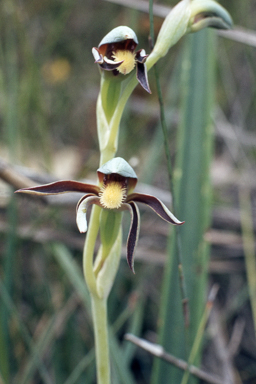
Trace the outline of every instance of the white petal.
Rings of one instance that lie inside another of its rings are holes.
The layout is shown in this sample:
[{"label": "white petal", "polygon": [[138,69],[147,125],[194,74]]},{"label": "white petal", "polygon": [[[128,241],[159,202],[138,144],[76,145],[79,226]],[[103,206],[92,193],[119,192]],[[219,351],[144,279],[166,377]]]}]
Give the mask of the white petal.
[{"label": "white petal", "polygon": [[92,53],[94,57],[96,63],[102,64],[103,62],[103,58],[101,54],[100,54],[98,49],[94,47],[92,49]]},{"label": "white petal", "polygon": [[87,226],[86,213],[88,209],[88,207],[92,205],[92,204],[96,204],[100,205],[99,200],[100,200],[98,196],[92,195],[84,195],[79,201],[77,205],[76,220],[77,225],[80,232],[81,233],[85,233],[87,230]]},{"label": "white petal", "polygon": [[104,61],[109,64],[113,65],[122,64],[123,62],[123,60],[119,61],[114,61],[110,59],[108,59],[105,55],[104,57]]}]

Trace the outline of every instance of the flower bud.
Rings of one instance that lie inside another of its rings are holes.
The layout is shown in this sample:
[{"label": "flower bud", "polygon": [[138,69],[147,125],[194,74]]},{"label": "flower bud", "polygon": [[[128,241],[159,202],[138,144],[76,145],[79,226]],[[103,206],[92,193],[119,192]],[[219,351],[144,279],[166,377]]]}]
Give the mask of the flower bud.
[{"label": "flower bud", "polygon": [[165,19],[163,23],[157,38],[156,43],[152,52],[149,58],[150,60],[154,55],[156,58],[155,62],[161,57],[165,56],[170,48],[186,33],[191,13],[190,4],[190,0],[182,0],[172,9]]},{"label": "flower bud", "polygon": [[181,37],[187,33],[198,31],[206,27],[211,27],[221,29],[229,29],[232,25],[232,20],[228,12],[220,5],[213,0],[182,0],[172,9],[165,19],[158,35],[155,46],[147,61],[147,66],[148,70],[162,57],[166,55],[168,51]]},{"label": "flower bud", "polygon": [[204,28],[209,27],[220,29],[230,29],[232,26],[232,19],[228,12],[219,4],[213,0],[193,0],[191,3],[191,14],[189,26],[188,28],[188,32],[196,32]]}]

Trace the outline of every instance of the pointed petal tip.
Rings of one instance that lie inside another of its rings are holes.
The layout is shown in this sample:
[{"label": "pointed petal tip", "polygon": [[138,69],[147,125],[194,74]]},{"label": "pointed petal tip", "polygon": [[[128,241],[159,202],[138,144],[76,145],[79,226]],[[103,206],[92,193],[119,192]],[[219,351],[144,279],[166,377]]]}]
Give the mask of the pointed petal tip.
[{"label": "pointed petal tip", "polygon": [[127,262],[129,267],[133,273],[134,274],[135,274],[134,263],[130,263],[127,257]]},{"label": "pointed petal tip", "polygon": [[15,191],[13,192],[16,193],[22,193],[37,195],[44,195],[44,193],[39,192],[33,189],[33,187],[29,188],[22,188]]},{"label": "pointed petal tip", "polygon": [[14,192],[14,193],[27,192],[28,188],[21,188],[15,191]]},{"label": "pointed petal tip", "polygon": [[140,84],[143,88],[145,90],[150,94],[152,93],[150,89],[149,82],[148,83],[147,69],[145,64],[143,63],[137,62],[137,69],[136,71],[137,79]]},{"label": "pointed petal tip", "polygon": [[182,221],[178,220],[166,206],[159,199],[154,196],[145,194],[137,193],[133,193],[128,196],[127,201],[130,204],[132,201],[142,203],[147,205],[159,216],[164,220],[174,225],[180,225],[184,224],[184,221]]}]

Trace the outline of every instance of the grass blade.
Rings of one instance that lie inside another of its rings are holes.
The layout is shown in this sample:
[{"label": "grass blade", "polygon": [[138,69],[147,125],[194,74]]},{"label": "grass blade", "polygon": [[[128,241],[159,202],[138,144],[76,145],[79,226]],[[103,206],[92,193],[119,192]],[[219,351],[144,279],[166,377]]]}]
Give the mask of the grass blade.
[{"label": "grass blade", "polygon": [[[202,238],[209,223],[211,190],[209,180],[209,169],[212,152],[211,110],[213,105],[214,55],[213,35],[211,31],[205,30],[194,35],[188,36],[186,43],[182,66],[183,70],[182,79],[183,104],[181,111],[182,120],[178,131],[178,153],[173,177],[177,218],[187,221],[183,228],[179,228],[180,234],[183,259],[183,270],[189,299],[190,317],[189,338],[188,342],[191,347],[204,308],[207,278],[208,254],[208,247]],[[160,318],[160,343],[167,351],[180,358],[187,359],[185,328],[182,306],[182,299],[179,287],[179,266],[177,258],[177,246],[173,240],[170,246],[171,252],[168,259],[165,273]],[[165,382],[168,376],[168,383],[179,383],[182,376],[178,370],[159,360],[156,360],[153,371],[153,383]]]}]

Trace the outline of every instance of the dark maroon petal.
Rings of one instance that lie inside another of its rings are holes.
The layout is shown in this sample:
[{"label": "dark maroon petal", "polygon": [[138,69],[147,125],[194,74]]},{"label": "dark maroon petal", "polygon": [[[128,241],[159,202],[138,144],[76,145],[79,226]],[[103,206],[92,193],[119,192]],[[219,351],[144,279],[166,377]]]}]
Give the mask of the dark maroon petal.
[{"label": "dark maroon petal", "polygon": [[145,64],[143,63],[137,62],[136,68],[137,66],[137,73],[136,71],[138,81],[145,90],[149,93],[151,93],[151,92],[148,81],[147,73],[147,69]]},{"label": "dark maroon petal", "polygon": [[134,253],[136,246],[139,234],[140,226],[140,216],[139,211],[137,205],[133,202],[132,202],[128,204],[124,204],[122,205],[127,205],[129,206],[129,210],[131,214],[131,223],[128,237],[127,242],[127,261],[129,266],[133,273],[135,273],[134,268]]},{"label": "dark maroon petal", "polygon": [[93,47],[92,51],[95,61],[95,63],[99,64],[102,69],[104,70],[111,71],[117,69],[123,62],[123,60],[118,62],[116,62],[107,58],[106,56],[103,57],[98,48]]},{"label": "dark maroon petal", "polygon": [[68,180],[62,180],[64,181],[60,181],[38,186],[28,188],[20,189],[15,192],[20,193],[26,193],[42,195],[49,195],[65,193],[70,192],[93,193],[93,194],[98,195],[100,189],[97,185],[87,184],[80,182]]},{"label": "dark maroon petal", "polygon": [[124,61],[118,62],[107,62],[104,60],[102,64],[99,64],[102,69],[104,70],[111,71],[117,69],[123,62]]},{"label": "dark maroon petal", "polygon": [[164,220],[175,225],[182,225],[184,222],[179,221],[169,210],[160,200],[153,196],[144,194],[137,193],[133,193],[127,196],[127,203],[132,204],[129,202],[134,201],[146,204],[147,205],[157,214]]}]

